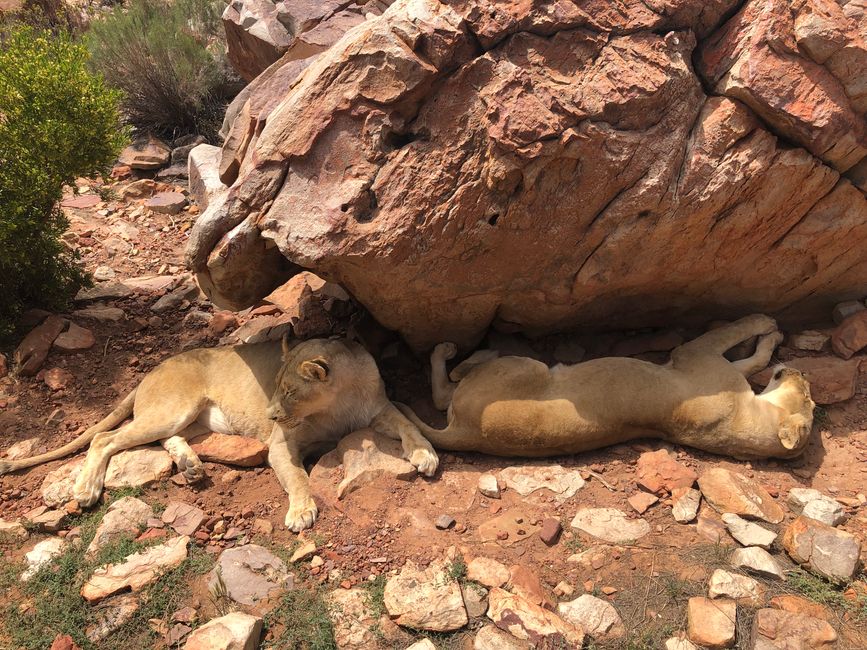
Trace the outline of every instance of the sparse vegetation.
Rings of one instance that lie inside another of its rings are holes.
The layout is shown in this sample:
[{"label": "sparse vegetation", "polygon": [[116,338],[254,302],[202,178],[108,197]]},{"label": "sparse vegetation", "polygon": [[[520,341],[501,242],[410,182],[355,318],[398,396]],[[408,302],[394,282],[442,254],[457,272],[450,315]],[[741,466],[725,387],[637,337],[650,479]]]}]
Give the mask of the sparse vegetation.
[{"label": "sparse vegetation", "polygon": [[458,554],[447,566],[447,573],[451,579],[463,582],[466,576],[467,570],[467,565],[462,555]]},{"label": "sparse vegetation", "polygon": [[138,128],[172,136],[184,133],[197,133],[213,137],[219,127],[232,76],[224,58],[225,45],[220,15],[225,5],[217,0],[182,0],[168,4],[155,0],[134,0],[127,6],[118,6],[104,19],[93,23],[87,36],[93,67],[104,75],[109,83],[124,92],[123,109],[128,121]]},{"label": "sparse vegetation", "polygon": [[65,32],[51,32],[20,24],[0,26],[0,194],[0,310],[0,339],[8,338],[13,332],[18,315],[25,305],[59,309],[87,279],[75,256],[60,239],[68,224],[57,204],[64,186],[80,176],[95,175],[109,166],[126,140],[126,132],[120,126],[119,93],[108,88],[101,76],[87,71],[87,49],[77,43]]},{"label": "sparse vegetation", "polygon": [[[116,562],[159,541],[145,543],[123,538],[103,548],[95,559],[87,559],[84,554],[109,503],[117,497],[116,493],[98,510],[78,516],[73,523],[81,527],[81,543],[67,546],[66,550],[40,570],[30,581],[18,587],[18,597],[12,598],[2,612],[2,626],[18,648],[29,650],[44,650],[58,633],[69,634],[83,650],[127,650],[132,647],[150,647],[154,633],[148,625],[149,619],[168,619],[171,613],[182,606],[189,596],[189,578],[207,572],[213,564],[213,559],[197,547],[191,547],[188,557],[181,565],[163,575],[141,594],[141,606],[131,620],[98,644],[90,643],[84,631],[95,619],[95,610],[80,596],[80,589],[96,567],[106,563]],[[23,567],[5,562],[0,569],[0,580],[11,588]]]},{"label": "sparse vegetation", "polygon": [[273,638],[263,647],[270,648],[291,648],[299,650],[334,650],[336,646],[326,604],[319,589],[301,586],[284,594],[278,607],[265,616],[265,627],[273,633]]}]

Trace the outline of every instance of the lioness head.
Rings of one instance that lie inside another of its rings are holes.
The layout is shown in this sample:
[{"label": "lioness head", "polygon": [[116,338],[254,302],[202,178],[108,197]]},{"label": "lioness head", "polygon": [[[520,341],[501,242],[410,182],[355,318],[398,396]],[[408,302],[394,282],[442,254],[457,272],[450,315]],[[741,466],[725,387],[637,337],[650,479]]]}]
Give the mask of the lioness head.
[{"label": "lioness head", "polygon": [[300,342],[284,337],[282,343],[282,365],[276,377],[276,387],[266,413],[268,418],[277,422],[300,420],[311,415],[335,409],[342,397],[346,396],[351,386],[364,385],[379,386],[381,380],[375,363],[369,355],[359,353],[355,345],[341,340],[316,339]]},{"label": "lioness head", "polygon": [[794,455],[800,452],[807,442],[812,429],[813,415],[815,404],[811,398],[809,383],[803,373],[798,370],[780,365],[775,368],[770,381],[768,385],[762,394],[768,396],[772,402],[791,414],[781,425],[779,432],[780,443]]}]

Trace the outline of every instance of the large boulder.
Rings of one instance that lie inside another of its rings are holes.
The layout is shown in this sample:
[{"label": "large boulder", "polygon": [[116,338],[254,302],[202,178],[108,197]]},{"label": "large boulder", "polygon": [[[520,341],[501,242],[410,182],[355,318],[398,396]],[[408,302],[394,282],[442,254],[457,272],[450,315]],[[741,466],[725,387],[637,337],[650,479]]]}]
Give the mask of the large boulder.
[{"label": "large boulder", "polygon": [[247,81],[252,80],[272,64],[288,54],[288,59],[301,59],[320,53],[329,47],[354,25],[364,21],[366,13],[379,14],[392,0],[367,1],[327,0],[231,0],[225,9],[222,17],[227,39],[228,58],[235,69]]},{"label": "large boulder", "polygon": [[[867,197],[839,173],[858,158],[858,127],[830,128],[831,135],[796,139],[758,104],[718,80],[712,54],[728,33],[748,42],[752,33],[742,16],[756,5],[787,4],[750,2],[721,29],[722,19],[738,7],[736,0],[670,0],[655,14],[646,2],[596,2],[590,9],[574,3],[399,0],[384,13],[355,26],[318,57],[269,67],[234,117],[221,159],[221,179],[230,189],[199,218],[191,234],[187,258],[211,300],[224,307],[246,308],[303,267],[342,285],[384,325],[399,332],[418,350],[447,339],[471,347],[491,325],[534,334],[572,328],[657,326],[673,321],[697,323],[761,310],[791,320],[827,314],[834,302],[857,297],[867,278],[860,250],[867,237]],[[783,86],[793,104],[814,102],[811,71],[805,68]],[[730,96],[708,97],[692,65],[698,37],[704,78]],[[774,28],[760,14],[753,22],[768,30]],[[816,110],[837,114],[825,103]]]}]

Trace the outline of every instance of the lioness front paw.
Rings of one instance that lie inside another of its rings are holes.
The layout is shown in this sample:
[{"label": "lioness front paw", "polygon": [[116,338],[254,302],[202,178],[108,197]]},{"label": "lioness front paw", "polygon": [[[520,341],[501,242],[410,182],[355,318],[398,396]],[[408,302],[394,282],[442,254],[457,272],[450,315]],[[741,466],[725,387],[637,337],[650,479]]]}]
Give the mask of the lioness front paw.
[{"label": "lioness front paw", "polygon": [[444,360],[449,360],[454,358],[457,354],[457,344],[450,342],[439,343],[434,349],[433,355],[441,358]]},{"label": "lioness front paw", "polygon": [[762,314],[754,314],[748,317],[749,320],[755,323],[756,334],[761,335],[771,334],[773,332],[777,329],[777,324],[775,319],[769,316]]},{"label": "lioness front paw", "polygon": [[422,447],[419,447],[412,452],[409,458],[409,462],[417,469],[420,474],[430,477],[434,475],[438,467],[439,460],[435,450]]},{"label": "lioness front paw", "polygon": [[293,501],[285,517],[285,524],[288,529],[297,533],[305,529],[312,527],[318,515],[318,509],[312,497],[307,496]]},{"label": "lioness front paw", "polygon": [[189,455],[182,455],[178,463],[178,468],[189,483],[195,483],[204,479],[205,475],[204,465],[196,454],[191,457]]},{"label": "lioness front paw", "polygon": [[778,330],[768,334],[761,336],[761,341],[768,341],[771,343],[772,347],[776,348],[784,339],[784,334]]},{"label": "lioness front paw", "polygon": [[73,488],[73,498],[81,508],[86,508],[95,504],[99,498],[102,491],[102,481],[96,478],[90,478],[79,476]]}]

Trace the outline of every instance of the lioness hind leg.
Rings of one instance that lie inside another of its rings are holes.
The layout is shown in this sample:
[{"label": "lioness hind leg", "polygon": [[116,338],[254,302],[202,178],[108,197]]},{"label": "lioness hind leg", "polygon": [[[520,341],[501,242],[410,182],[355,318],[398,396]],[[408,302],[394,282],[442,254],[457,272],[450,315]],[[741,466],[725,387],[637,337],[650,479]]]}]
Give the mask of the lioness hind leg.
[{"label": "lioness hind leg", "polygon": [[777,329],[776,322],[773,318],[760,314],[754,314],[708,332],[680,346],[673,351],[672,358],[681,355],[694,353],[711,354],[722,354],[734,346],[755,336],[771,334]]},{"label": "lioness hind leg", "polygon": [[449,378],[445,362],[455,357],[458,347],[453,343],[441,343],[435,347],[430,357],[431,367],[431,375],[432,397],[435,407],[439,410],[446,411],[449,406],[457,384],[452,383]]},{"label": "lioness hind leg", "polygon": [[767,367],[776,348],[783,341],[783,333],[776,331],[762,336],[757,343],[755,352],[752,356],[745,359],[732,362],[733,366],[747,378]]},{"label": "lioness hind leg", "polygon": [[180,414],[172,408],[152,409],[138,415],[129,423],[115,430],[97,434],[91,442],[84,464],[73,488],[73,497],[81,507],[89,507],[97,501],[103,489],[106,467],[111,456],[123,450],[169,438],[176,435],[194,421],[201,409],[198,404],[186,409],[179,409]]}]

